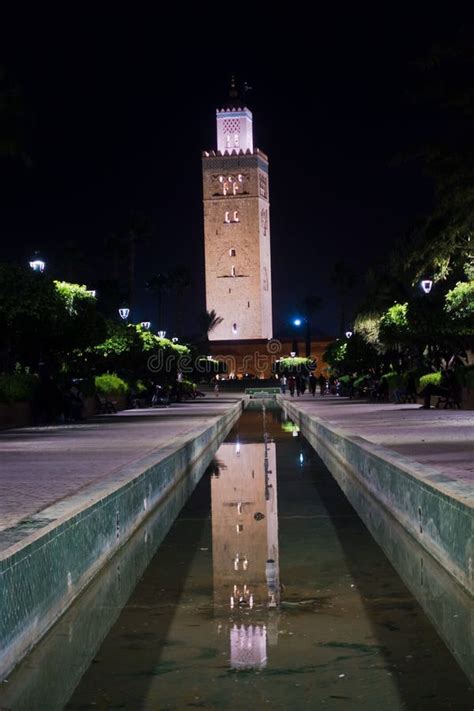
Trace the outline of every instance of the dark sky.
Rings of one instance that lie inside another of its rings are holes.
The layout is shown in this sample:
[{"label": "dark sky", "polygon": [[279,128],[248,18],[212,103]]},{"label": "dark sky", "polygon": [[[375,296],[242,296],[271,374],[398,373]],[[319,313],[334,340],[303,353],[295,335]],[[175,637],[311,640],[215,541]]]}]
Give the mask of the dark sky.
[{"label": "dark sky", "polygon": [[[395,238],[431,206],[431,185],[416,160],[395,164],[395,155],[408,154],[430,136],[437,118],[411,101],[412,91],[422,79],[414,61],[428,52],[432,44],[452,38],[462,21],[433,10],[404,13],[393,3],[393,13],[365,16],[338,12],[310,21],[303,12],[268,25],[252,13],[233,16],[231,8],[208,18],[186,17],[187,29],[183,27],[183,16],[143,15],[129,6],[128,15],[74,15],[30,18],[28,24],[15,22],[2,28],[0,61],[22,85],[29,123],[28,146],[32,162],[30,169],[4,160],[0,165],[0,260],[27,260],[33,248],[41,250],[46,259],[68,241],[76,240],[86,257],[88,286],[109,275],[103,244],[106,235],[119,228],[133,209],[153,215],[153,240],[139,254],[138,283],[181,262],[191,268],[196,283],[190,295],[187,327],[190,332],[204,304],[203,245],[200,162],[201,150],[215,148],[215,110],[225,93],[232,72],[253,86],[248,102],[254,114],[255,144],[270,156],[270,174],[274,327],[283,331],[304,295],[321,295],[325,301],[317,324],[323,332],[336,333],[336,296],[328,278],[334,261],[342,256],[360,270],[385,258]],[[153,318],[153,300],[140,285],[134,319]],[[165,327],[172,330],[172,305],[168,304]]]}]

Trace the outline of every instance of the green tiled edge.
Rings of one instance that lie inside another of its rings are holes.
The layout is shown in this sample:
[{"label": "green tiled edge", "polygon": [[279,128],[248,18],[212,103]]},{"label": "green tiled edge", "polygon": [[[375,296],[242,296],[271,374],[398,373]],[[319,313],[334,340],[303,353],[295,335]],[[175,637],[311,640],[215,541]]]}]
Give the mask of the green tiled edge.
[{"label": "green tiled edge", "polygon": [[154,455],[157,462],[150,462],[139,472],[132,466],[124,469],[122,478],[130,478],[118,484],[110,483],[100,490],[96,484],[81,494],[83,501],[74,509],[0,554],[0,679],[4,678],[67,608],[87,584],[152,511],[166,498],[197,458],[209,447],[215,451],[241,413],[243,403],[240,401],[203,431],[176,438],[171,445],[164,448],[167,453],[164,457],[162,448]]},{"label": "green tiled edge", "polygon": [[282,405],[288,413],[300,426],[303,434],[317,451],[346,494],[350,487],[348,477],[357,479],[402,525],[470,594],[474,595],[473,574],[474,553],[473,530],[474,512],[465,484],[443,478],[442,472],[359,437],[347,434],[316,417],[301,411],[292,403],[279,398]]}]

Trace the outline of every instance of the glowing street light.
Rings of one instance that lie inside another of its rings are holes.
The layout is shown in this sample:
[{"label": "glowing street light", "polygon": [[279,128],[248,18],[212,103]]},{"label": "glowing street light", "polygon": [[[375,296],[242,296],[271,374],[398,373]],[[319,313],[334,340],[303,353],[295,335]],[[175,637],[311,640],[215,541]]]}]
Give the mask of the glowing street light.
[{"label": "glowing street light", "polygon": [[296,326],[300,326],[302,322],[303,321],[299,318],[295,318],[293,321],[293,324]]},{"label": "glowing street light", "polygon": [[44,261],[40,259],[35,259],[31,261],[30,260],[29,265],[30,267],[33,271],[41,273],[44,272],[46,266]]},{"label": "glowing street light", "polygon": [[351,337],[353,334],[353,332],[349,330],[345,333],[347,339],[351,338]]},{"label": "glowing street light", "polygon": [[158,336],[161,338],[165,338],[166,336],[166,332],[165,330],[162,330],[158,331]]},{"label": "glowing street light", "polygon": [[296,354],[296,352],[295,351],[291,351],[290,353],[290,357],[293,358],[295,358]]},{"label": "glowing street light", "polygon": [[179,337],[174,337],[171,339],[173,343],[177,343],[179,339],[177,338]]},{"label": "glowing street light", "polygon": [[96,290],[87,290],[86,294],[87,293],[88,294],[94,298],[96,297]]},{"label": "glowing street light", "polygon": [[423,290],[426,294],[430,293],[431,290],[433,285],[433,281],[429,279],[425,279],[421,281],[421,286]]},{"label": "glowing street light", "polygon": [[128,318],[130,311],[130,309],[128,308],[120,308],[119,310],[119,314],[122,319],[125,320]]},{"label": "glowing street light", "polygon": [[141,322],[140,325],[143,329],[148,330],[149,330],[151,326],[151,322],[147,321],[143,321],[145,322]]}]

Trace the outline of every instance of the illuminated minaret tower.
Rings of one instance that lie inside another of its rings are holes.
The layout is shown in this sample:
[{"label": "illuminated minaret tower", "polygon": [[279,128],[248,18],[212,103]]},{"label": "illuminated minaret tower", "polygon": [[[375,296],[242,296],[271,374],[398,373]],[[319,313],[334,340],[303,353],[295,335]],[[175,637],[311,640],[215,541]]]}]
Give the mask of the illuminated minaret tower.
[{"label": "illuminated minaret tower", "polygon": [[239,98],[233,81],[226,107],[216,110],[217,136],[217,151],[203,152],[203,190],[205,245],[206,303],[207,311],[214,310],[224,321],[209,334],[211,340],[225,341],[272,338],[271,259],[270,244],[268,157],[253,144],[252,113]]}]

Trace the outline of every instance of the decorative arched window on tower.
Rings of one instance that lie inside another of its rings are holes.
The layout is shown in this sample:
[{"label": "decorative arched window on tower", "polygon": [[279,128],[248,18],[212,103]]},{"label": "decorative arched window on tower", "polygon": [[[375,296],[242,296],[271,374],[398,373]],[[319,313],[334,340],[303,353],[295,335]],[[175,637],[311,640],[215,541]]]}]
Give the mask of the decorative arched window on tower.
[{"label": "decorative arched window on tower", "polygon": [[238,211],[236,210],[234,211],[233,212],[233,222],[240,222],[240,217],[239,219]]},{"label": "decorative arched window on tower", "polygon": [[224,220],[225,223],[230,223],[229,211],[225,211],[225,215]]}]

